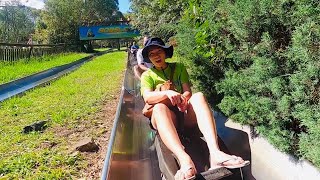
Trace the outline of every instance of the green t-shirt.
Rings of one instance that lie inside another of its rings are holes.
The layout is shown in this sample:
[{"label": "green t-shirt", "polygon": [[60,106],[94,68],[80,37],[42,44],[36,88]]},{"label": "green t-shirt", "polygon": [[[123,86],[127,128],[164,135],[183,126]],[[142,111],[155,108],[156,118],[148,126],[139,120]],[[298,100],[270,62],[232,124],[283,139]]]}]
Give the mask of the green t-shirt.
[{"label": "green t-shirt", "polygon": [[[161,84],[170,79],[173,67],[173,63],[168,63],[168,67],[162,71],[163,70],[158,70],[154,67],[149,69],[142,74],[141,79],[141,95],[147,89],[155,90],[157,86],[157,85]],[[175,63],[175,70],[173,78],[173,82],[175,86],[177,92],[182,93],[182,84],[185,83],[189,83],[189,76],[184,65],[181,63]]]}]

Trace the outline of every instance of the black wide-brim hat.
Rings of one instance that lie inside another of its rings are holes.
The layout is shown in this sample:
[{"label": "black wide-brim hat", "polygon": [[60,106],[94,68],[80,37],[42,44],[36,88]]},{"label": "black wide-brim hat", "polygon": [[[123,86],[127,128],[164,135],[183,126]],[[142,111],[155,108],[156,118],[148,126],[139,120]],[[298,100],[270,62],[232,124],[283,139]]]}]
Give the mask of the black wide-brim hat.
[{"label": "black wide-brim hat", "polygon": [[159,38],[150,38],[145,44],[145,46],[142,51],[142,54],[145,62],[151,63],[150,58],[149,60],[148,54],[150,47],[155,46],[156,46],[160,47],[164,49],[166,54],[166,58],[171,58],[173,55],[173,46],[166,46],[164,42]]}]

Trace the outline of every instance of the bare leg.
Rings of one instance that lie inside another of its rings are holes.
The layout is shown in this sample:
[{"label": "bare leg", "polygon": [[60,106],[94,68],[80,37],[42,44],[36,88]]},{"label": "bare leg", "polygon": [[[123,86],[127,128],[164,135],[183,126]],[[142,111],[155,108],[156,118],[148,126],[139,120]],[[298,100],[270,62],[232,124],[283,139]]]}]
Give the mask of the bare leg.
[{"label": "bare leg", "polygon": [[[169,150],[173,152],[178,159],[180,163],[181,167],[182,167],[190,165],[194,166],[192,161],[189,155],[186,153],[177,133],[176,128],[177,123],[175,114],[165,105],[160,103],[161,104],[156,104],[153,109],[153,112],[151,121],[154,128],[157,129],[162,140]],[[186,172],[185,177],[185,178],[190,177],[194,175],[196,170],[195,169],[191,169]]]},{"label": "bare leg", "polygon": [[[229,159],[234,159],[234,156],[229,155],[221,151],[219,147],[218,142],[216,127],[215,120],[213,116],[210,108],[203,94],[199,92],[200,93],[197,93],[193,94],[189,101],[189,106],[187,112],[187,120],[192,122],[196,119],[197,122],[200,130],[204,136],[207,142],[208,147],[210,154],[210,164],[211,168],[213,168],[218,167],[218,163]],[[227,163],[223,165],[233,165],[240,164],[244,162],[242,158],[238,157],[237,159],[229,162],[224,162]]]}]

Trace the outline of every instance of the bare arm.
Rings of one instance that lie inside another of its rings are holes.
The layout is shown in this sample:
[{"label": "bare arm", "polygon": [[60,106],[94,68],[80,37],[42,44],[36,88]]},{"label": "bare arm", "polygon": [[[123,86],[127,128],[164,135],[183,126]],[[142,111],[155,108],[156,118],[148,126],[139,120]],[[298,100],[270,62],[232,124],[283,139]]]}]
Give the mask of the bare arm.
[{"label": "bare arm", "polygon": [[172,90],[162,91],[157,91],[145,90],[143,94],[143,97],[146,103],[151,104],[155,104],[160,102],[168,98],[171,102],[174,107],[177,104],[181,103],[181,94],[177,92]]},{"label": "bare arm", "polygon": [[183,93],[181,94],[186,98],[187,102],[191,97],[192,96],[192,92],[189,84],[187,83],[183,83],[182,85],[182,89]]},{"label": "bare arm", "polygon": [[138,65],[140,68],[141,69],[144,71],[148,70],[148,68],[143,64],[138,64]]},{"label": "bare arm", "polygon": [[177,106],[179,110],[179,111],[184,112],[188,109],[188,100],[191,98],[192,94],[190,86],[188,83],[184,83],[183,85],[182,83],[183,92],[181,96],[181,102],[177,104],[179,106]]}]

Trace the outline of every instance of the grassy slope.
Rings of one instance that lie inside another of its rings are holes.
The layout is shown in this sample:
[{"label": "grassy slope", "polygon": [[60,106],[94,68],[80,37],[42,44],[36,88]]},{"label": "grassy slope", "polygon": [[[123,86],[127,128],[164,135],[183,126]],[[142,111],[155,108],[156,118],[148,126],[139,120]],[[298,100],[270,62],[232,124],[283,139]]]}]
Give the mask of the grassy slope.
[{"label": "grassy slope", "polygon": [[25,59],[17,61],[16,62],[12,64],[12,63],[0,61],[0,84],[2,84],[19,78],[39,72],[57,66],[70,63],[75,61],[81,58],[88,56],[90,54],[80,53],[66,53],[68,54],[63,54],[47,56],[35,58],[33,58],[29,60]]},{"label": "grassy slope", "polygon": [[[0,109],[0,130],[1,134],[0,139],[0,174],[6,177],[24,179],[60,179],[71,178],[79,176],[78,171],[85,167],[85,162],[83,162],[80,154],[74,155],[68,153],[69,136],[57,135],[61,129],[74,130],[84,123],[94,123],[94,118],[92,114],[96,113],[101,107],[101,103],[118,95],[125,66],[125,52],[116,52],[101,56],[92,61],[85,64],[78,70],[54,82],[49,86],[38,88],[32,91],[26,93],[23,97],[10,99],[2,103]],[[49,128],[42,133],[35,133],[25,134],[21,133],[23,127],[39,120],[49,120]],[[92,132],[91,136],[99,136],[99,132]]]}]

